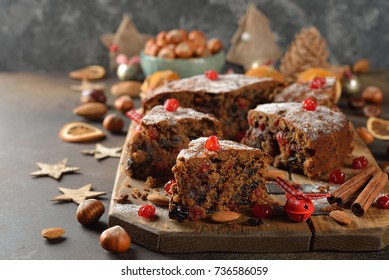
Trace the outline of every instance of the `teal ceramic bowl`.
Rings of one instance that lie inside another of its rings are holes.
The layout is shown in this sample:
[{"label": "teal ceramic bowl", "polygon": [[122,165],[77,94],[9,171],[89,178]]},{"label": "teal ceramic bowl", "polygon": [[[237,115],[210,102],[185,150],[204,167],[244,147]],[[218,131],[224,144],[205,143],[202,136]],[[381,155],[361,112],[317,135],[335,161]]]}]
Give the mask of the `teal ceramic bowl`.
[{"label": "teal ceramic bowl", "polygon": [[221,51],[214,55],[202,58],[174,59],[167,59],[146,55],[142,51],[140,57],[141,61],[140,62],[143,73],[147,76],[152,74],[157,71],[166,70],[171,70],[175,72],[182,78],[184,78],[196,75],[201,74],[208,70],[213,69],[220,73],[224,67],[225,61],[225,51]]}]

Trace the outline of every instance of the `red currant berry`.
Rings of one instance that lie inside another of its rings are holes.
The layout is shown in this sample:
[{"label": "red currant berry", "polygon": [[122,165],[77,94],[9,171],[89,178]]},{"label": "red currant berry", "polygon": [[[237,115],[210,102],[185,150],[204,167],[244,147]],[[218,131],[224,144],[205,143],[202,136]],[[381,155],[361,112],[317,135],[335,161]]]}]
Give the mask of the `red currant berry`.
[{"label": "red currant berry", "polygon": [[174,180],[169,180],[164,186],[164,190],[169,194],[171,195],[172,194],[171,189],[171,188],[175,183],[176,185],[176,181]]},{"label": "red currant berry", "polygon": [[324,77],[315,77],[310,83],[310,88],[313,89],[318,89],[322,87],[326,84],[326,81]]},{"label": "red currant berry", "polygon": [[317,106],[317,100],[315,98],[311,97],[308,98],[303,101],[302,107],[306,110],[311,111],[315,111]]},{"label": "red currant berry", "polygon": [[282,131],[279,131],[276,135],[277,141],[280,147],[281,146],[285,146],[287,142],[286,141],[284,134]]},{"label": "red currant berry", "polygon": [[377,207],[383,209],[389,209],[389,195],[384,195],[386,196],[382,196],[378,198],[376,204],[377,202]]},{"label": "red currant berry", "polygon": [[164,103],[164,108],[166,111],[173,112],[177,111],[177,110],[179,106],[180,105],[178,100],[173,98],[171,99],[167,99]]},{"label": "red currant berry", "polygon": [[342,170],[338,169],[336,169],[330,173],[329,178],[330,183],[337,184],[341,184],[345,182],[345,174]]},{"label": "red currant berry", "polygon": [[138,215],[141,217],[148,219],[150,219],[154,217],[156,209],[155,208],[153,205],[146,204],[141,206],[140,206],[138,210]]},{"label": "red currant berry", "polygon": [[270,217],[272,214],[272,208],[270,205],[262,204],[255,204],[252,210],[255,217],[259,218],[263,218],[264,219]]},{"label": "red currant berry", "polygon": [[366,167],[369,163],[366,157],[362,156],[355,158],[352,163],[352,167],[356,169],[362,169]]},{"label": "red currant berry", "polygon": [[205,76],[210,80],[214,80],[213,81],[218,79],[218,73],[214,70],[209,70],[205,72]]},{"label": "red currant berry", "polygon": [[205,144],[205,148],[211,151],[215,151],[219,150],[220,146],[220,144],[217,136],[211,136],[206,140]]}]

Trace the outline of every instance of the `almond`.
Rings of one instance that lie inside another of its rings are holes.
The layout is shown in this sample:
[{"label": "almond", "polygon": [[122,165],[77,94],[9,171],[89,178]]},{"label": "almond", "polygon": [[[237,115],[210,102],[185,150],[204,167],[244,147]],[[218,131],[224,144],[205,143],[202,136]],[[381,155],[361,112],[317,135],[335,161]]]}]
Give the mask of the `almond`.
[{"label": "almond", "polygon": [[41,232],[42,237],[43,237],[50,240],[59,238],[60,237],[65,233],[65,230],[61,228],[46,228],[48,229],[43,229]]},{"label": "almond", "polygon": [[224,223],[233,221],[239,218],[240,216],[240,214],[232,211],[223,211],[225,210],[221,211],[215,212],[210,215],[210,219],[214,222],[220,223]]},{"label": "almond", "polygon": [[331,212],[330,211],[329,216],[341,225],[346,225],[350,224],[352,220],[351,220],[350,216],[346,213],[340,210],[336,210]]},{"label": "almond", "polygon": [[158,206],[162,206],[167,207],[169,204],[169,198],[165,196],[158,194],[150,194],[147,196],[147,200],[154,204]]},{"label": "almond", "polygon": [[91,102],[79,106],[73,110],[73,113],[79,116],[81,116],[88,119],[98,119],[105,115],[107,113],[108,109],[106,105],[98,102]]},{"label": "almond", "polygon": [[137,81],[124,81],[126,82],[121,82],[113,85],[111,88],[111,94],[115,96],[120,96],[127,95],[131,97],[138,97],[141,91],[141,83]]}]

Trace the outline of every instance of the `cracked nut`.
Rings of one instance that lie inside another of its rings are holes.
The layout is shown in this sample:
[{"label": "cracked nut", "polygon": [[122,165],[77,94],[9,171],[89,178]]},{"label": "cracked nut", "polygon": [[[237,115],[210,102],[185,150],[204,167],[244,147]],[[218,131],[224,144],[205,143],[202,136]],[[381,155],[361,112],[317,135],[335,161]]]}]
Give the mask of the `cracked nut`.
[{"label": "cracked nut", "polygon": [[87,199],[80,203],[80,204],[77,209],[76,216],[77,219],[80,224],[85,225],[90,225],[96,223],[101,217],[104,214],[105,210],[104,204],[100,201],[96,199]]},{"label": "cracked nut", "polygon": [[101,247],[108,251],[112,253],[123,253],[127,251],[130,247],[131,243],[131,239],[129,235],[122,227],[117,225],[107,229],[101,234],[99,239]]}]

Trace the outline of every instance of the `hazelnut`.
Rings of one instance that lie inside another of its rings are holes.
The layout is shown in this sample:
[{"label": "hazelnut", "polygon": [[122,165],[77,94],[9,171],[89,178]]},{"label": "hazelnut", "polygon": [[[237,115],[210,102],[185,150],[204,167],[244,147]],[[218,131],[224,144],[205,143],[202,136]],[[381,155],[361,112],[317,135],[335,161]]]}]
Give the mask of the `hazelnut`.
[{"label": "hazelnut", "polygon": [[87,103],[93,102],[97,102],[105,104],[106,102],[106,97],[103,91],[95,89],[86,89],[81,92],[80,101],[82,104]]},{"label": "hazelnut", "polygon": [[124,123],[123,119],[115,114],[109,114],[104,118],[103,125],[104,128],[112,133],[120,133],[122,130],[124,126]]},{"label": "hazelnut", "polygon": [[160,49],[160,47],[155,43],[153,44],[151,44],[145,47],[144,52],[146,55],[155,56],[157,55]]},{"label": "hazelnut", "polygon": [[369,62],[367,59],[359,59],[354,63],[353,68],[352,67],[354,73],[359,74],[365,73],[369,72],[369,67],[370,69]]},{"label": "hazelnut", "polygon": [[150,39],[148,39],[145,44],[145,49],[149,48],[154,45],[156,44],[156,40],[152,38]]},{"label": "hazelnut", "polygon": [[374,142],[374,138],[372,134],[364,127],[360,127],[356,128],[356,131],[360,137],[363,141],[364,143],[369,144],[370,144]]},{"label": "hazelnut", "polygon": [[176,29],[174,29],[166,33],[166,39],[169,44],[178,44],[184,40],[183,35],[183,34],[180,30]]},{"label": "hazelnut", "polygon": [[134,103],[131,98],[130,96],[125,95],[116,99],[114,103],[114,106],[117,110],[122,112],[123,113],[124,113],[134,108]]},{"label": "hazelnut", "polygon": [[224,48],[223,43],[219,40],[221,39],[216,38],[212,38],[207,41],[207,47],[211,54],[215,54],[217,53]]},{"label": "hazelnut", "polygon": [[198,38],[202,38],[205,42],[205,36],[204,32],[203,32],[199,30],[192,30],[188,35],[188,39],[191,40],[197,40]]},{"label": "hazelnut", "polygon": [[99,239],[101,247],[108,251],[112,253],[123,253],[127,251],[130,247],[131,243],[131,239],[129,235],[122,227],[117,225],[107,229],[101,234]]},{"label": "hazelnut", "polygon": [[377,117],[381,115],[382,110],[380,105],[366,105],[363,109],[364,115],[367,117]]},{"label": "hazelnut", "polygon": [[77,209],[76,216],[77,219],[80,224],[85,225],[90,225],[96,223],[101,217],[105,211],[105,208],[102,202],[96,199],[87,199],[80,203]]},{"label": "hazelnut", "polygon": [[365,88],[362,93],[362,98],[367,102],[379,104],[383,102],[383,93],[381,89],[375,86],[369,86]]},{"label": "hazelnut", "polygon": [[175,53],[177,57],[182,58],[189,58],[193,56],[194,50],[191,46],[190,43],[186,42],[180,42],[175,48]]},{"label": "hazelnut", "polygon": [[206,57],[210,55],[211,54],[208,49],[206,45],[205,44],[200,46],[199,46],[195,48],[195,56],[198,57]]},{"label": "hazelnut", "polygon": [[171,48],[171,47],[166,46],[164,47],[159,51],[157,56],[162,58],[169,59],[174,59],[175,57],[174,49],[173,51]]},{"label": "hazelnut", "polygon": [[166,36],[167,32],[165,31],[160,31],[157,35],[155,40],[157,41],[162,40],[160,41],[164,41],[166,40]]}]

